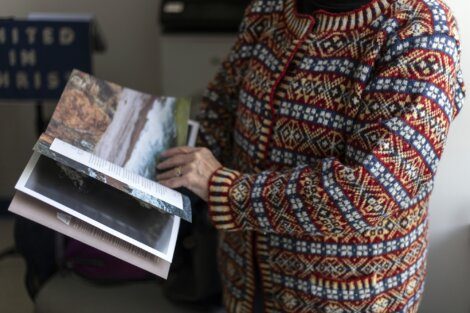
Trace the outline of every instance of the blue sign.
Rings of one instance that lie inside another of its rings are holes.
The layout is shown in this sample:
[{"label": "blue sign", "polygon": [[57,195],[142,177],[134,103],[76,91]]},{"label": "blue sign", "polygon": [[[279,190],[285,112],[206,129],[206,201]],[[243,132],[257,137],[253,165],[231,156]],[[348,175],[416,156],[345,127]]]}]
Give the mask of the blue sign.
[{"label": "blue sign", "polygon": [[35,21],[18,20],[0,20],[0,99],[59,99],[71,72],[75,68],[88,73],[92,72],[90,26],[90,22]]}]

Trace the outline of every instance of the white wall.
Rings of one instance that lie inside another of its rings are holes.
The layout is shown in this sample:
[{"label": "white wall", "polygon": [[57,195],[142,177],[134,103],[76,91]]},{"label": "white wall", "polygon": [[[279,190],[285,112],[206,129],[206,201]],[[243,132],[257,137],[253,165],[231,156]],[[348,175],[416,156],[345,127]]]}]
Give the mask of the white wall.
[{"label": "white wall", "polygon": [[[0,0],[0,16],[4,17],[9,16],[24,17],[30,12],[90,12],[95,13],[102,32],[108,44],[107,53],[95,55],[94,62],[95,75],[140,90],[157,94],[160,90],[159,59],[159,33],[157,19],[159,0],[12,0]],[[34,127],[34,109],[31,103],[10,103],[0,102],[0,177],[0,199],[12,194],[14,184],[31,153],[31,148],[36,139]]]},{"label": "white wall", "polygon": [[[425,291],[425,298],[420,311],[422,313],[470,313],[470,90],[467,98],[466,105],[451,127],[443,156],[437,172],[435,187],[430,203],[430,249],[428,261],[428,270],[427,285]],[[468,91],[470,89],[470,19],[468,15],[470,11],[470,3],[465,0],[446,0],[458,19],[463,47],[462,63]]]}]

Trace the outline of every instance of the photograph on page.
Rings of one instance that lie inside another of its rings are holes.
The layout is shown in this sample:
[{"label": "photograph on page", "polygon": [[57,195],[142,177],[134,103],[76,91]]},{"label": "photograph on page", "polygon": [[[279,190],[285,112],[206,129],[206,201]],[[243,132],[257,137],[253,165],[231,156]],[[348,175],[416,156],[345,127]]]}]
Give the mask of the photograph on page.
[{"label": "photograph on page", "polygon": [[180,218],[143,205],[142,202],[108,185],[56,162],[51,159],[35,153],[28,164],[16,187],[20,191],[38,199],[115,236],[163,259],[171,262],[179,228]]}]

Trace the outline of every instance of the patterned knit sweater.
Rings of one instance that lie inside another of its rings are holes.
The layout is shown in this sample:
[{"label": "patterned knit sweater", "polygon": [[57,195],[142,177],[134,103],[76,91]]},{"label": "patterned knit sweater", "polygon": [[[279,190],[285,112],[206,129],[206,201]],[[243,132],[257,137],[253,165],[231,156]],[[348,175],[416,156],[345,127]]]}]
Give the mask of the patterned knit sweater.
[{"label": "patterned knit sweater", "polygon": [[374,0],[357,10],[335,14],[319,10],[307,16],[297,13],[295,0],[254,0],[247,9],[237,41],[205,94],[199,119],[202,124],[201,145],[207,146],[224,165],[212,175],[209,185],[209,209],[212,222],[220,230],[219,263],[224,289],[224,302],[229,312],[252,312],[255,262],[260,270],[265,310],[271,312],[416,312],[422,296],[426,269],[428,202],[450,124],[462,107],[464,90],[459,63],[460,48],[455,19],[441,0]]}]

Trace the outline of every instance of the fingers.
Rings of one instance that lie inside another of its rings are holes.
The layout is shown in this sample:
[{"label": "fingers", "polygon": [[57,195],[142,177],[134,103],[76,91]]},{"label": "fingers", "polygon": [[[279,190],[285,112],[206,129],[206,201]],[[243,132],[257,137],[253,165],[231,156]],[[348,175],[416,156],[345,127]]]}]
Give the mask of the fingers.
[{"label": "fingers", "polygon": [[162,153],[161,156],[165,158],[169,158],[175,155],[181,154],[185,154],[190,153],[196,150],[197,149],[193,147],[183,146],[179,146],[181,147],[177,147],[171,148]]},{"label": "fingers", "polygon": [[206,201],[208,197],[208,187],[210,177],[215,170],[221,166],[210,150],[200,147],[196,148],[184,147],[178,147],[166,151],[162,156],[168,158],[157,166],[157,168],[166,171],[156,176],[159,183],[173,189],[183,187],[187,188]]},{"label": "fingers", "polygon": [[185,173],[180,176],[175,176],[175,172],[174,170],[168,171],[165,173],[160,175],[164,175],[168,178],[164,178],[158,179],[158,183],[173,189],[184,187],[191,189],[191,182],[193,182],[193,178],[190,169],[185,169],[181,171]]},{"label": "fingers", "polygon": [[179,174],[178,169],[180,167],[176,167],[172,169],[162,173],[156,176],[156,179],[159,181],[168,180],[166,179],[174,178],[185,175],[186,174],[190,171],[190,166],[188,165],[186,165],[181,167],[181,171]]},{"label": "fingers", "polygon": [[186,154],[176,154],[171,157],[170,157],[157,165],[158,170],[163,170],[179,166],[182,166],[191,162],[194,160],[194,156],[191,152]]},{"label": "fingers", "polygon": [[182,187],[188,187],[187,184],[187,179],[183,176],[178,176],[180,177],[176,177],[160,181],[158,182],[161,184],[167,187],[174,189]]}]

